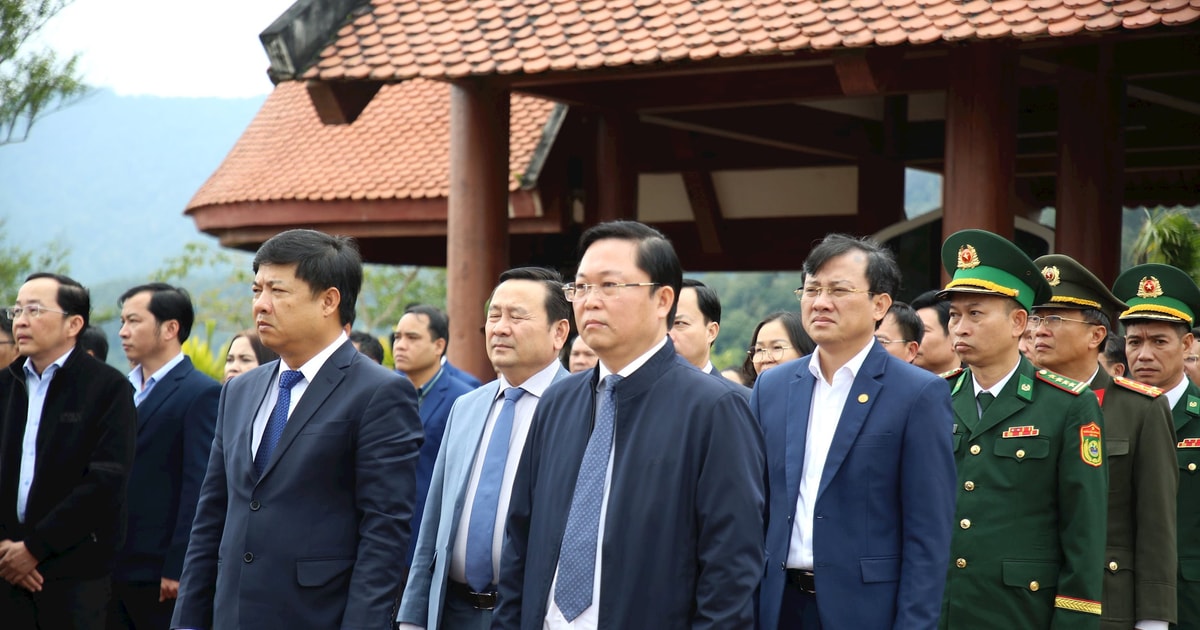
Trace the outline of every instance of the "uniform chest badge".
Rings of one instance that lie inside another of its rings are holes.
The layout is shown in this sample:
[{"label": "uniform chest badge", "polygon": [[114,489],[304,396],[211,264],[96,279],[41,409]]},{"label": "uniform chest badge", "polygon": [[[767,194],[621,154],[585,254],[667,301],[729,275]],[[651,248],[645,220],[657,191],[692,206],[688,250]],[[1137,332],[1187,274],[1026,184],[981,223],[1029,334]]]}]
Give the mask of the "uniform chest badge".
[{"label": "uniform chest badge", "polygon": [[974,247],[968,243],[959,248],[957,258],[957,269],[971,269],[980,265],[978,255]]},{"label": "uniform chest badge", "polygon": [[1101,439],[1101,430],[1097,424],[1093,422],[1080,427],[1080,441],[1081,457],[1084,463],[1096,467],[1101,466],[1102,462]]},{"label": "uniform chest badge", "polygon": [[1200,438],[1187,438],[1177,443],[1177,448],[1200,448]]},{"label": "uniform chest badge", "polygon": [[1002,433],[1002,438],[1030,437],[1039,435],[1040,431],[1036,426],[1019,426],[1015,427],[1010,427]]}]

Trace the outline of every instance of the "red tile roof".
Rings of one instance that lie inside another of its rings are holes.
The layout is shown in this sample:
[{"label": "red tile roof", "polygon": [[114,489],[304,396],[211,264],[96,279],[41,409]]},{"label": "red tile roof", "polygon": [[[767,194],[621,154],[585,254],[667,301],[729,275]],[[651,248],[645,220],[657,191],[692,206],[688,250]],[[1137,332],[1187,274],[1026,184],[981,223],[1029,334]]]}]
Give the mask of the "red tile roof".
[{"label": "red tile roof", "polygon": [[[302,200],[309,201],[446,198],[449,190],[449,85],[440,82],[417,80],[383,86],[356,121],[349,125],[325,125],[319,120],[303,82],[286,82],[279,84],[218,169],[199,190],[188,205],[189,210],[208,205],[253,201]],[[554,104],[534,97],[514,95],[511,101],[509,173],[525,173]],[[509,178],[510,192],[520,187],[515,178]]]},{"label": "red tile roof", "polygon": [[1186,24],[1200,19],[1200,0],[602,0],[372,0],[369,6],[343,26],[304,77],[327,80],[368,79],[391,81],[419,77],[436,78],[589,69],[651,63],[785,53],[799,49],[823,49],[1009,37],[1067,36],[1086,31]]}]

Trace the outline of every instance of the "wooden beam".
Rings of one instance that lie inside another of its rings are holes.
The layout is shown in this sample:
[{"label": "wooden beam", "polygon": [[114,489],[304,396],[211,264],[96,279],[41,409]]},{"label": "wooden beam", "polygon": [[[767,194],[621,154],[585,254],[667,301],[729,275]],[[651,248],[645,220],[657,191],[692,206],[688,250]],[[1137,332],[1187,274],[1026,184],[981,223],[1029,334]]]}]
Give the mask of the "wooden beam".
[{"label": "wooden beam", "polygon": [[351,81],[331,82],[308,80],[305,85],[320,121],[325,124],[338,125],[352,124],[382,87],[383,82],[373,81]]},{"label": "wooden beam", "polygon": [[637,218],[638,178],[633,134],[635,122],[628,114],[612,111],[600,113],[597,126],[596,160],[597,178],[594,193],[597,200],[595,222]]},{"label": "wooden beam", "polygon": [[[723,218],[711,171],[698,169],[685,169],[681,173],[685,189],[693,215],[702,250],[706,254],[719,254],[723,252],[721,233]],[[680,131],[672,132],[672,143],[676,154],[680,161],[693,162],[696,155],[692,144],[692,134]]]},{"label": "wooden beam", "polygon": [[905,192],[905,166],[898,158],[900,151],[899,142],[908,117],[907,97],[893,96],[885,98],[882,128],[882,141],[878,151],[870,153],[863,157],[858,164],[857,203],[861,230],[872,234],[887,226],[904,220],[906,216],[904,204]]},{"label": "wooden beam", "polygon": [[833,56],[834,67],[844,94],[848,96],[871,96],[884,93],[898,74],[903,61],[903,53],[896,49],[870,48],[840,51]]}]

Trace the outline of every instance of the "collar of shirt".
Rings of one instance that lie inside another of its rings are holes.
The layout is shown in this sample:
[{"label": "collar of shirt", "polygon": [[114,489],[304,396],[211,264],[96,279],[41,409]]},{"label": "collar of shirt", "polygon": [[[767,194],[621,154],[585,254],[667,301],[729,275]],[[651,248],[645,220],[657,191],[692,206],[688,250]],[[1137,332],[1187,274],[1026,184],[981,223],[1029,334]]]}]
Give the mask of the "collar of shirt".
[{"label": "collar of shirt", "polygon": [[[855,355],[840,368],[835,373],[835,378],[838,373],[848,370],[852,381],[856,377],[871,349],[876,342],[875,338],[872,336],[866,345]],[[820,362],[821,352],[812,352],[812,359],[809,363],[809,370],[817,379],[824,380]]]},{"label": "collar of shirt", "polygon": [[424,399],[445,372],[444,363],[442,365],[431,379],[423,385],[417,389],[418,399],[418,407],[422,403]]},{"label": "collar of shirt", "polygon": [[74,346],[64,354],[54,361],[45,369],[41,375],[37,374],[33,363],[32,358],[27,358],[23,365],[24,371],[28,380],[32,380],[35,382],[51,378],[55,372],[63,366],[74,349]]},{"label": "collar of shirt", "polygon": [[986,391],[995,396],[1002,392],[1005,386],[1021,365],[1021,361],[1019,358],[1015,366],[1003,377],[989,389],[983,389],[975,379],[972,373],[972,380],[976,399],[981,392]]},{"label": "collar of shirt", "polygon": [[1175,406],[1183,396],[1187,389],[1190,382],[1186,375],[1185,375],[1178,385],[1166,392],[1167,399],[1171,408],[1174,409]]},{"label": "collar of shirt", "polygon": [[512,385],[503,374],[498,375],[499,387],[495,400],[503,398],[503,392],[510,387],[520,387],[530,394],[540,399],[547,388],[551,385],[560,364],[557,358],[544,368],[519,385]]},{"label": "collar of shirt", "polygon": [[[635,359],[618,372],[617,375],[627,378],[646,363],[656,353],[666,344],[668,337],[664,336],[660,341],[646,352]],[[599,379],[598,383],[602,383],[604,378],[613,373],[604,363],[601,359],[598,364],[599,366]]]},{"label": "collar of shirt", "polygon": [[298,368],[293,368],[287,365],[284,360],[280,357],[280,368],[277,372],[275,379],[277,388],[280,376],[284,370],[298,369],[302,374],[306,383],[311,383],[324,364],[334,352],[344,343],[348,341],[348,337],[344,331],[333,342],[315,355],[304,364]]},{"label": "collar of shirt", "polygon": [[715,368],[714,364],[709,360],[706,364],[706,366],[701,370],[707,373],[713,372]]},{"label": "collar of shirt", "polygon": [[181,352],[165,364],[158,370],[147,378],[143,379],[142,366],[138,365],[128,374],[128,379],[134,388],[135,397],[145,389],[149,389],[153,384],[160,381],[173,369],[182,362],[185,355]]},{"label": "collar of shirt", "polygon": [[1086,381],[1090,386],[1095,380],[1099,373],[1100,367],[1097,363],[1097,368],[1093,373]]}]

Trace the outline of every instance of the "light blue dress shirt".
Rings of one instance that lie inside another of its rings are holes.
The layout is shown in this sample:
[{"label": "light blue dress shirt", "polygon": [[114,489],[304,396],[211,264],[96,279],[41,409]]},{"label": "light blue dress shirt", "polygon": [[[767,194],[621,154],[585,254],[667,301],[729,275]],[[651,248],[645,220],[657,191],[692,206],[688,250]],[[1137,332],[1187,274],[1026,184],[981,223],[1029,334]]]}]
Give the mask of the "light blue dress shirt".
[{"label": "light blue dress shirt", "polygon": [[25,524],[26,507],[35,471],[37,438],[46,397],[53,377],[65,362],[73,350],[72,348],[46,368],[41,375],[37,374],[31,358],[27,359],[23,366],[26,377],[28,400],[26,426],[24,434],[16,510],[19,522]]},{"label": "light blue dress shirt", "polygon": [[135,406],[139,406],[148,397],[154,386],[158,382],[183,361],[184,353],[179,353],[143,382],[143,373],[141,364],[134,368],[128,375],[129,382],[133,385]]}]

